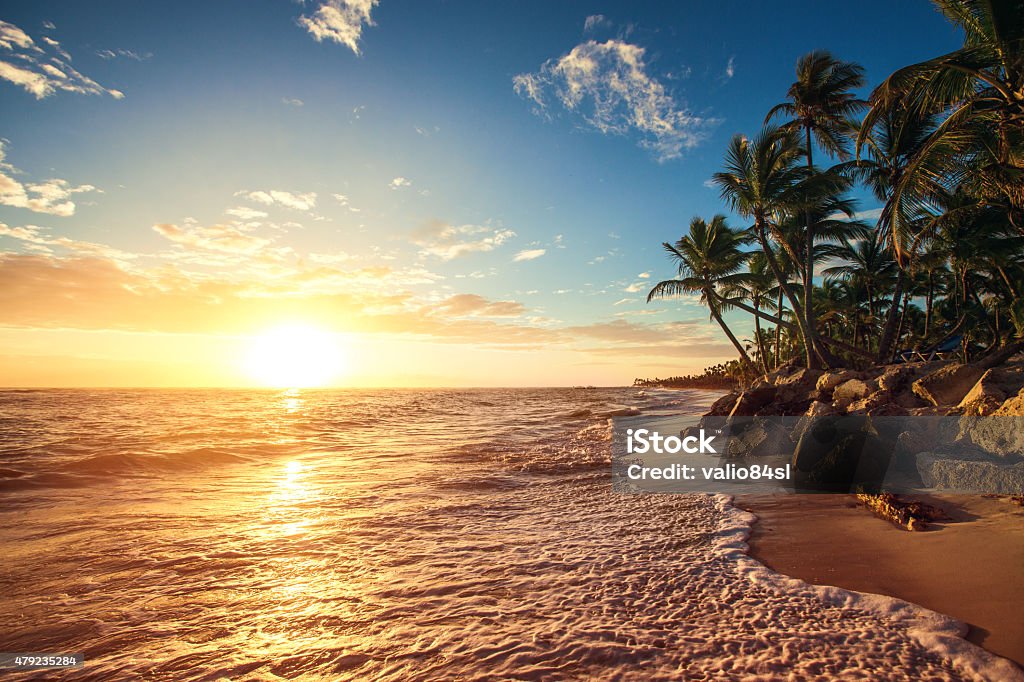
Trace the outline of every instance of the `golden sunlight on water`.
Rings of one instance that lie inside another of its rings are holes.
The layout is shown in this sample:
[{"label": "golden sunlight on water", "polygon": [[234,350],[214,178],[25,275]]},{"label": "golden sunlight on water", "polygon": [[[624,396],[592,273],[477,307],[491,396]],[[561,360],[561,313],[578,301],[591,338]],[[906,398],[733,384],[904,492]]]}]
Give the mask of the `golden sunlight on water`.
[{"label": "golden sunlight on water", "polygon": [[[634,672],[634,679],[723,678],[791,674],[806,678],[859,670],[862,678],[962,680],[959,671],[907,634],[906,624],[824,602],[807,591],[788,591],[754,575],[734,548],[743,526],[721,500],[707,496],[610,494],[609,416],[629,409],[705,410],[710,398],[699,392],[527,390],[37,392],[0,395],[4,429],[4,469],[18,474],[0,480],[0,541],[7,552],[0,568],[0,650],[84,652],[87,662],[70,680],[302,680],[574,679],[604,677],[611,668]],[[48,673],[11,672],[9,680],[52,680]]]}]

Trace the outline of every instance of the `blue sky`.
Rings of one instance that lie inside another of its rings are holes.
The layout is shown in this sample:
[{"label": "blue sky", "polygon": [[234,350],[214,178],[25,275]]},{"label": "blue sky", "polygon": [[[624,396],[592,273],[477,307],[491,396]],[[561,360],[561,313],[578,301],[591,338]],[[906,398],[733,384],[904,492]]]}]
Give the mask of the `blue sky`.
[{"label": "blue sky", "polygon": [[[672,275],[659,244],[679,237],[691,217],[724,211],[715,191],[702,184],[716,171],[731,134],[757,131],[768,108],[783,98],[799,55],[819,47],[864,65],[872,86],[897,67],[956,48],[959,35],[926,2],[817,3],[529,3],[270,0],[256,3],[8,2],[0,15],[0,102],[6,189],[0,184],[0,283],[7,283],[0,326],[0,367],[66,367],[64,374],[19,370],[17,382],[123,383],[128,375],[147,383],[234,383],[239,377],[217,370],[237,339],[292,316],[349,336],[353,384],[625,383],[634,377],[696,370],[733,354],[695,302],[642,303],[650,281]],[[188,356],[156,363],[161,348],[188,346]],[[736,313],[730,318],[743,331],[750,323]],[[394,357],[428,359],[404,365]]]}]

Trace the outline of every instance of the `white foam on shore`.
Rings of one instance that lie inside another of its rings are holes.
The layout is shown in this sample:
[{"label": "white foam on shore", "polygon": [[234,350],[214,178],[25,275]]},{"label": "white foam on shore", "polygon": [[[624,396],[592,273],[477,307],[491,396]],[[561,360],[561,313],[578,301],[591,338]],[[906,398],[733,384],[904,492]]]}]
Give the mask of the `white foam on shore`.
[{"label": "white foam on shore", "polygon": [[758,517],[733,505],[733,496],[719,494],[714,496],[722,517],[715,544],[716,551],[737,564],[738,572],[754,584],[774,590],[782,594],[815,598],[830,606],[861,611],[901,625],[912,638],[923,647],[937,653],[957,669],[981,682],[999,680],[1007,682],[1024,681],[1024,672],[1012,662],[964,639],[968,631],[968,625],[954,618],[894,597],[860,592],[832,586],[814,585],[773,571],[751,557],[747,541]]}]

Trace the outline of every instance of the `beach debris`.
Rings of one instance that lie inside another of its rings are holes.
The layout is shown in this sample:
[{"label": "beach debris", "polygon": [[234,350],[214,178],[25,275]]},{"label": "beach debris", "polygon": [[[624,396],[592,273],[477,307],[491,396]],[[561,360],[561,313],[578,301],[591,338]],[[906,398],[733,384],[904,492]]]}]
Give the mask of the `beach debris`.
[{"label": "beach debris", "polygon": [[916,500],[904,501],[897,496],[889,493],[871,494],[859,492],[856,496],[858,500],[879,517],[889,521],[895,525],[910,531],[918,531],[925,530],[929,523],[950,520],[949,516],[941,509],[932,505]]}]

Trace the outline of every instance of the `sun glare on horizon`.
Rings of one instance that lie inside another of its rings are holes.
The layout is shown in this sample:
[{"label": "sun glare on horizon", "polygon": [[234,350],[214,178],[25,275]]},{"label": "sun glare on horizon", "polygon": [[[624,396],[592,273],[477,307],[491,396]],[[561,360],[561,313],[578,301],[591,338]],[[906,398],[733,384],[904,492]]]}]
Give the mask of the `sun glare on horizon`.
[{"label": "sun glare on horizon", "polygon": [[296,324],[273,328],[253,338],[244,360],[244,368],[247,375],[262,385],[277,388],[308,388],[325,386],[340,375],[346,364],[345,350],[336,335],[314,327]]}]

